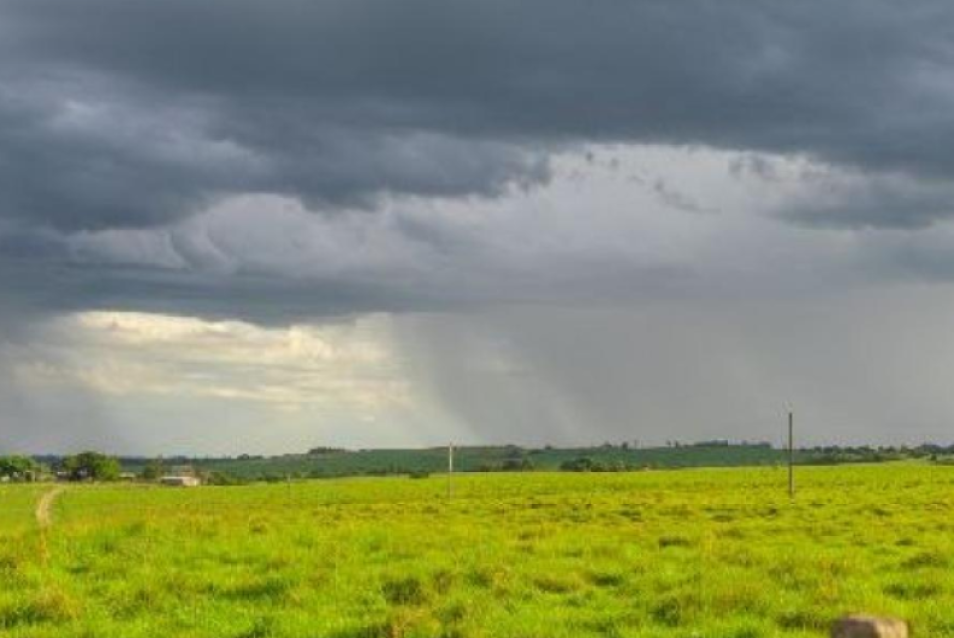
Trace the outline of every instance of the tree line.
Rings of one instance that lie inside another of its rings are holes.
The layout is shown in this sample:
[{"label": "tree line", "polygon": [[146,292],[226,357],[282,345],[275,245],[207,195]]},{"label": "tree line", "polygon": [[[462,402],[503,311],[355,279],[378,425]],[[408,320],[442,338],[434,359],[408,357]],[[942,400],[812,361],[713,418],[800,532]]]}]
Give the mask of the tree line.
[{"label": "tree line", "polygon": [[98,452],[89,451],[64,457],[52,465],[43,464],[30,457],[19,455],[0,456],[0,482],[33,482],[55,477],[71,481],[115,481],[121,477],[121,465],[118,459]]}]

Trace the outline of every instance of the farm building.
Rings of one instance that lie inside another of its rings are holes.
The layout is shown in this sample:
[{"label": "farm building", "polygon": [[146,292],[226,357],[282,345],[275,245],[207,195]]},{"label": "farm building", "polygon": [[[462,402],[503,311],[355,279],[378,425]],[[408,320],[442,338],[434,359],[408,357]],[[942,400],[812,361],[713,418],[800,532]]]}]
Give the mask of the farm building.
[{"label": "farm building", "polygon": [[174,466],[167,474],[159,478],[159,483],[166,486],[183,487],[195,487],[201,485],[201,481],[198,474],[192,466],[184,465],[186,466]]},{"label": "farm building", "polygon": [[201,480],[194,476],[164,476],[159,479],[159,483],[166,486],[179,487],[196,487],[201,485]]}]

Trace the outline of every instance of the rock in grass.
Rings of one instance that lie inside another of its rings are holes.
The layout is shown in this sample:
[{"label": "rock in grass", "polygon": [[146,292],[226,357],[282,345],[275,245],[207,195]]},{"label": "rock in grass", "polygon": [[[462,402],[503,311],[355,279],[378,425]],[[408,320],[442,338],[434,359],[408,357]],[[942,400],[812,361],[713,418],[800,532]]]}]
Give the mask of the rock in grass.
[{"label": "rock in grass", "polygon": [[858,615],[841,619],[834,624],[831,634],[832,638],[909,638],[908,625],[903,621],[895,619],[883,618],[862,615]]}]

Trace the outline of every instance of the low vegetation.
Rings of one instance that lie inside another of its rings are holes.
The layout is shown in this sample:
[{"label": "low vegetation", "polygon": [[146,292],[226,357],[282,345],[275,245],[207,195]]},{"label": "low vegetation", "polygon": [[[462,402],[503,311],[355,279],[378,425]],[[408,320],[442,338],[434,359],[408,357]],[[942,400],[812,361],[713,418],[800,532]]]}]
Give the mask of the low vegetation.
[{"label": "low vegetation", "polygon": [[[583,448],[526,448],[512,445],[498,446],[468,446],[455,448],[455,468],[465,472],[524,472],[537,471],[622,472],[703,467],[745,467],[787,465],[788,452],[765,443],[733,443],[723,440],[692,443],[669,442],[665,447],[643,448],[627,442]],[[258,481],[284,482],[290,479],[367,476],[417,475],[443,472],[447,466],[447,448],[355,450],[317,446],[304,454],[269,456],[243,454],[233,457],[119,458],[121,471],[151,482],[170,471],[187,467],[206,482],[221,485],[235,485]],[[941,464],[954,464],[954,446],[925,445],[915,447],[897,446],[815,447],[796,450],[795,459],[798,465],[835,465],[920,460]],[[71,457],[43,456],[35,459],[40,467],[62,469]],[[109,480],[117,474],[111,470],[96,480]]]},{"label": "low vegetation", "polygon": [[72,481],[115,481],[120,477],[121,467],[118,459],[96,452],[88,451],[64,458],[60,465],[67,478]]},{"label": "low vegetation", "polygon": [[55,503],[52,529],[39,536],[33,518],[34,503],[48,486],[0,485],[0,634],[6,638],[48,638],[97,636],[222,638],[267,637],[391,638],[678,637],[734,638],[822,636],[830,619],[855,610],[908,617],[922,636],[952,635],[954,594],[954,469],[938,465],[906,463],[871,466],[801,468],[795,502],[786,496],[786,472],[773,468],[616,473],[502,473],[455,476],[452,501],[447,499],[447,477],[342,479],[180,490],[133,484],[73,485]]},{"label": "low vegetation", "polygon": [[33,459],[25,456],[12,455],[10,456],[0,456],[0,481],[5,482],[33,482],[39,479],[42,471],[41,465]]},{"label": "low vegetation", "polygon": [[[723,440],[692,443],[669,442],[665,447],[642,448],[630,443],[609,444],[585,448],[526,448],[512,445],[500,446],[470,446],[455,448],[455,468],[465,472],[518,472],[541,471],[613,472],[702,467],[751,467],[784,465],[788,460],[787,451],[762,443],[732,443]],[[228,458],[215,458],[121,459],[123,469],[149,479],[157,477],[165,466],[191,466],[207,481],[219,484],[239,484],[254,481],[284,482],[291,478],[334,478],[350,476],[379,476],[442,473],[447,467],[447,448],[359,450],[353,451],[328,447],[316,447],[307,453],[276,456],[244,455]],[[858,463],[878,463],[902,460],[928,460],[941,464],[954,459],[954,447],[923,445],[916,447],[822,447],[799,449],[794,456],[799,465],[836,465]],[[47,457],[44,462],[56,464],[60,459]]]}]

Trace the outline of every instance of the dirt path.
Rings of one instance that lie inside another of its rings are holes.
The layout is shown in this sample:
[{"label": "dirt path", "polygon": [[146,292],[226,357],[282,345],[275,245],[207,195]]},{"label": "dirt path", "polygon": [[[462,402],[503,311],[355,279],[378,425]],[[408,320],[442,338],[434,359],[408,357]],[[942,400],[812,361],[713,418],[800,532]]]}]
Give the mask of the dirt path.
[{"label": "dirt path", "polygon": [[38,525],[43,529],[49,528],[52,524],[52,508],[58,496],[63,492],[65,488],[61,486],[57,486],[43,494],[39,500],[36,507],[35,514]]}]

